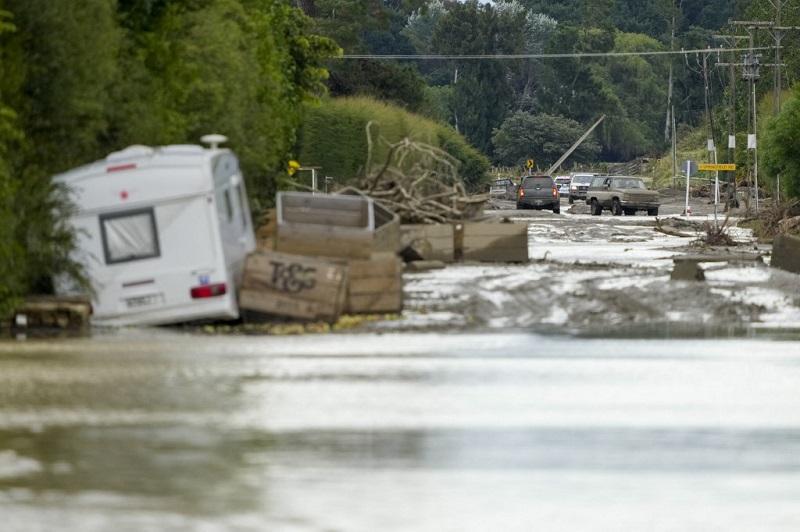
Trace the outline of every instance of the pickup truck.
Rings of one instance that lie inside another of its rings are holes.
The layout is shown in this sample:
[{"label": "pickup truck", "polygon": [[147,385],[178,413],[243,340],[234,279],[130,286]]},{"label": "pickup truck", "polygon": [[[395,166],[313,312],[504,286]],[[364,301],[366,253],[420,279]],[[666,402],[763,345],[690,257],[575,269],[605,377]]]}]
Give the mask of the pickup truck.
[{"label": "pickup truck", "polygon": [[529,176],[523,176],[517,192],[517,209],[524,209],[529,208],[538,209],[551,209],[554,214],[560,214],[560,195],[553,179],[548,175],[531,175]]},{"label": "pickup truck", "polygon": [[598,176],[593,179],[586,196],[586,202],[591,208],[591,215],[601,215],[604,209],[611,210],[613,215],[634,215],[636,211],[645,210],[651,217],[658,214],[660,203],[658,191],[648,190],[642,179],[637,177],[615,176]]}]

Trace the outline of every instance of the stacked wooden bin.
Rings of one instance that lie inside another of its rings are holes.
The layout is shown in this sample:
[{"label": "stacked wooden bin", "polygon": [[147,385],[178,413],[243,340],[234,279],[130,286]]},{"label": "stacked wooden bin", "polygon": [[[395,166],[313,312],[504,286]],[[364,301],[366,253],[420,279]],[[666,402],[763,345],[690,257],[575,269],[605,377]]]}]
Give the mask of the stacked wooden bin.
[{"label": "stacked wooden bin", "polygon": [[280,192],[278,196],[274,219],[259,231],[259,249],[248,258],[240,295],[240,306],[246,310],[295,318],[334,320],[342,313],[356,314],[391,313],[401,312],[403,305],[402,278],[402,262],[397,254],[400,247],[400,225],[396,215],[365,197],[357,196]]}]

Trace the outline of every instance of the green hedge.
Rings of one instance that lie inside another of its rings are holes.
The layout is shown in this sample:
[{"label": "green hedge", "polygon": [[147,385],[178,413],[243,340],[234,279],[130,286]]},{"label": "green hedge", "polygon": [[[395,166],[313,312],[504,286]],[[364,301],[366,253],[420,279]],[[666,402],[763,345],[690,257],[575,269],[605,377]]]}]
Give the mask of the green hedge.
[{"label": "green hedge", "polygon": [[460,161],[459,174],[471,190],[479,190],[488,178],[489,160],[468,143],[463,137],[450,127],[409,112],[400,107],[365,97],[327,98],[320,105],[307,109],[299,137],[298,161],[305,166],[322,166],[322,174],[333,177],[337,184],[348,183],[363,175],[368,149],[366,126],[372,120],[373,162],[385,161],[387,150],[385,145],[377,142],[379,135],[384,137],[390,142],[396,142],[406,137],[439,147]]}]

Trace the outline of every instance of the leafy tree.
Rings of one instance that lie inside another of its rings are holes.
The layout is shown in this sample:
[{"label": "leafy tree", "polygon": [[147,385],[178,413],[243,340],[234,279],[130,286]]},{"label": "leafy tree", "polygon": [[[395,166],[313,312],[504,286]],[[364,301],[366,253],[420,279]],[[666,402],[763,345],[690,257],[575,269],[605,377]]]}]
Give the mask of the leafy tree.
[{"label": "leafy tree", "polygon": [[800,85],[796,85],[791,96],[783,105],[780,113],[769,121],[761,145],[763,167],[767,174],[772,176],[781,175],[781,180],[784,191],[789,197],[800,198],[800,142],[797,141],[800,137]]},{"label": "leafy tree", "polygon": [[100,155],[103,136],[108,128],[107,111],[110,104],[110,88],[117,75],[116,62],[120,36],[116,23],[115,2],[111,0],[87,0],[77,4],[44,0],[6,0],[5,4],[14,15],[14,22],[18,30],[8,38],[6,46],[11,52],[8,68],[14,81],[22,86],[8,93],[9,103],[19,114],[19,122],[27,137],[26,171],[32,175],[46,175],[84,163]]},{"label": "leafy tree", "polygon": [[[24,283],[22,277],[23,268],[22,261],[24,251],[15,237],[17,218],[14,207],[14,201],[16,194],[16,187],[11,178],[8,161],[9,145],[20,139],[20,132],[15,126],[16,114],[5,104],[2,91],[0,91],[0,278],[4,279],[0,287],[0,319],[4,318],[13,308],[24,291]],[[0,9],[0,34],[14,31],[15,27],[9,21],[12,14]],[[5,76],[5,50],[0,40],[0,79]]]},{"label": "leafy tree", "polygon": [[314,29],[323,35],[333,39],[348,53],[368,51],[363,40],[364,31],[386,28],[388,24],[388,15],[381,0],[313,0]]},{"label": "leafy tree", "polygon": [[[457,79],[454,84],[453,105],[454,114],[452,124],[469,139],[472,144],[485,153],[491,154],[491,131],[502,122],[513,101],[513,94],[506,65],[496,61],[457,61],[453,68],[457,71]],[[449,4],[447,12],[439,21],[434,31],[431,42],[436,53],[457,55],[474,54],[488,55],[520,51],[523,41],[519,35],[519,26],[515,20],[510,20],[490,4],[480,4],[475,0],[462,3]]]},{"label": "leafy tree", "polygon": [[407,22],[402,32],[409,40],[415,49],[421,53],[432,53],[434,48],[433,41],[433,34],[441,18],[447,13],[447,5],[441,0],[433,0],[409,15]]},{"label": "leafy tree", "polygon": [[329,84],[331,94],[337,96],[362,95],[372,96],[401,105],[413,111],[419,110],[424,103],[426,83],[413,66],[409,65],[383,61],[359,60],[348,60],[337,66],[331,73]]},{"label": "leafy tree", "polygon": [[[492,139],[494,146],[495,162],[502,165],[513,166],[523,164],[526,159],[533,158],[542,169],[547,168],[557,161],[584,132],[586,128],[574,120],[568,118],[543,113],[535,115],[521,111],[518,111],[507,118],[498,129],[494,130]],[[594,139],[590,138],[581,144],[571,156],[573,162],[584,162],[594,160],[600,152],[600,146]]]},{"label": "leafy tree", "polygon": [[146,23],[152,30],[137,34],[127,45],[123,58],[124,70],[129,74],[116,86],[118,106],[114,110],[114,144],[121,145],[145,142],[155,144],[194,142],[202,135],[213,131],[224,132],[237,152],[256,198],[261,204],[269,202],[277,186],[275,179],[294,146],[296,131],[300,123],[303,104],[312,103],[325,91],[323,61],[339,51],[332,41],[310,34],[311,21],[298,10],[273,0],[220,0],[213,2],[177,2],[162,9],[157,20]]},{"label": "leafy tree", "polygon": [[615,28],[612,19],[612,13],[615,6],[615,0],[582,0],[580,12],[581,20],[581,25],[586,28],[600,28],[609,32],[613,32]]},{"label": "leafy tree", "polygon": [[[12,11],[17,32],[0,36],[0,53],[3,72],[0,78],[0,160],[0,181],[3,225],[2,267],[13,270],[6,279],[13,283],[11,290],[19,294],[51,291],[53,275],[66,274],[74,279],[81,280],[80,268],[69,259],[75,237],[66,223],[70,207],[49,178],[50,173],[85,162],[99,154],[106,125],[107,90],[109,81],[115,74],[115,45],[117,37],[112,1],[96,0],[75,6],[36,0],[23,2],[14,0],[4,3]],[[10,217],[7,209],[14,209]]]},{"label": "leafy tree", "polygon": [[729,19],[733,18],[735,2],[731,2],[727,0],[682,0],[681,5],[681,10],[687,26],[695,26],[710,29],[717,29],[726,25]]},{"label": "leafy tree", "polygon": [[311,20],[283,0],[86,0],[77,4],[44,0],[0,0],[0,276],[6,281],[0,289],[0,314],[9,311],[13,298],[23,293],[51,291],[52,277],[62,273],[80,281],[80,269],[69,259],[75,238],[66,222],[71,206],[49,177],[55,173],[91,161],[125,145],[197,142],[198,136],[211,131],[226,133],[239,154],[246,174],[262,198],[271,198],[279,175],[293,149],[304,106],[315,104],[326,90],[324,61],[340,51],[333,41],[311,34]]}]

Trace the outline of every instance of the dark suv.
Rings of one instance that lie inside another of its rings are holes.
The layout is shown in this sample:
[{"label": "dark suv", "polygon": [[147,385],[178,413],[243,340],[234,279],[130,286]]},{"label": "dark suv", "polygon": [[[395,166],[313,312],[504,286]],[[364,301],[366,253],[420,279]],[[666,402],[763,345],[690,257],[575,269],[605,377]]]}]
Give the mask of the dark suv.
[{"label": "dark suv", "polygon": [[523,176],[517,192],[517,209],[524,209],[528,208],[541,209],[552,209],[553,213],[560,213],[560,197],[558,189],[550,176],[546,175]]}]

